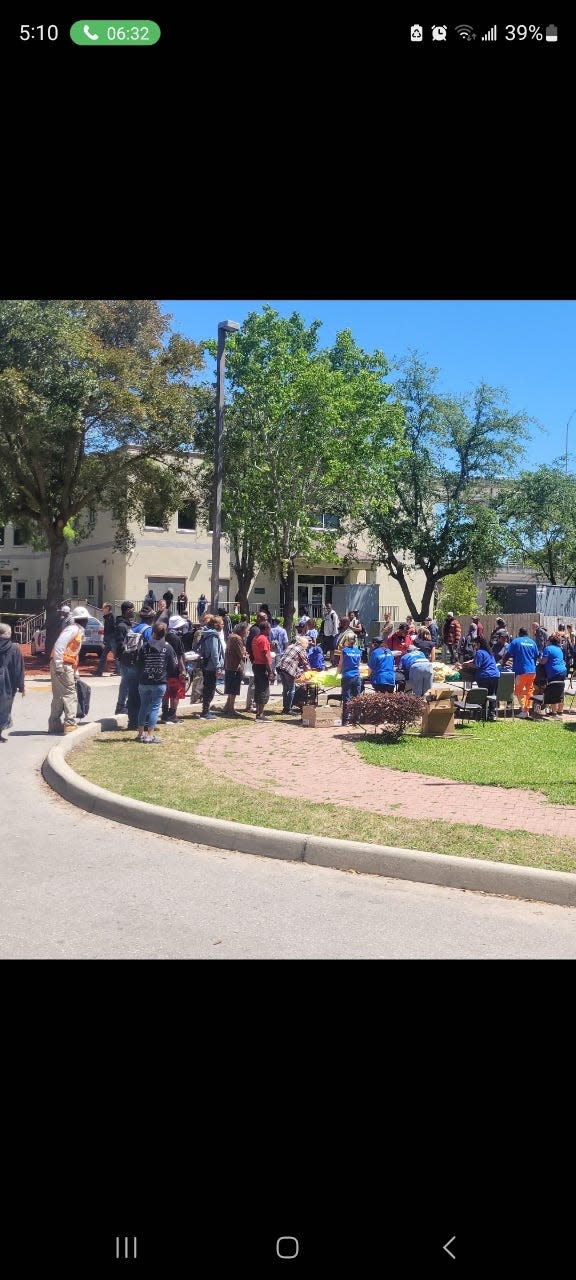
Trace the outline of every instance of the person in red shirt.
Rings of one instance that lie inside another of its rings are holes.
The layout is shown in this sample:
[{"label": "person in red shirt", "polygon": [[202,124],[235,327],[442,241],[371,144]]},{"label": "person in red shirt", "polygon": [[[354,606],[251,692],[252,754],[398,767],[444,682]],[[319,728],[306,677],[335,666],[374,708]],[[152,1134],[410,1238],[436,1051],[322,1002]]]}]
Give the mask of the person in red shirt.
[{"label": "person in red shirt", "polygon": [[411,646],[412,642],[412,637],[409,628],[409,624],[407,623],[401,623],[396,631],[386,639],[386,643],[389,648],[397,654],[394,660],[395,669],[399,669],[401,659]]},{"label": "person in red shirt", "polygon": [[258,634],[253,638],[251,649],[254,678],[254,699],[256,711],[256,721],[264,721],[264,706],[269,699],[270,693],[270,681],[272,674],[272,655],[269,638],[270,628],[269,622],[260,623]]}]

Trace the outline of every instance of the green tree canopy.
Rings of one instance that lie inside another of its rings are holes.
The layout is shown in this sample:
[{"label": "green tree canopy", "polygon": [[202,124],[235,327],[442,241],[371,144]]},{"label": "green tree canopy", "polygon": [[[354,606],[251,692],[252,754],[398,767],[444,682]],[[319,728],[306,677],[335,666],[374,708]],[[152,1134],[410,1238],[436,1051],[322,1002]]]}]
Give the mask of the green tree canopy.
[{"label": "green tree canopy", "polygon": [[[434,389],[438,370],[426,366],[414,351],[403,364],[403,374],[394,388],[404,411],[404,427],[408,453],[398,463],[395,501],[373,491],[366,521],[378,546],[378,558],[401,588],[411,613],[418,621],[427,617],[436,586],[443,578],[469,568],[479,573],[495,566],[507,551],[506,529],[501,518],[497,482],[514,468],[523,451],[522,441],[528,436],[526,414],[508,412],[506,392],[481,383],[469,396],[439,396]],[[425,586],[420,600],[414,598],[408,575],[416,568],[424,572]]]},{"label": "green tree canopy", "polygon": [[464,569],[453,575],[448,575],[443,579],[436,612],[436,618],[441,625],[445,620],[447,615],[451,610],[456,616],[474,616],[480,612],[477,594],[477,588],[473,572],[469,569]]},{"label": "green tree canopy", "polygon": [[549,583],[572,585],[576,582],[576,476],[566,474],[559,461],[551,465],[543,465],[532,471],[523,471],[502,496],[505,517],[508,523],[511,550],[514,558],[540,572]]},{"label": "green tree canopy", "polygon": [[126,300],[7,300],[0,302],[0,508],[5,519],[14,519],[51,550],[47,600],[48,622],[47,651],[56,629],[55,612],[63,594],[63,572],[67,546],[66,529],[73,528],[76,542],[87,532],[86,513],[94,506],[108,506],[116,514],[118,545],[127,545],[129,518],[141,518],[151,492],[160,497],[170,511],[179,499],[177,469],[166,465],[168,455],[192,449],[196,402],[192,376],[204,365],[201,346],[169,332],[169,320],[154,301]]},{"label": "green tree canopy", "polygon": [[[294,566],[296,557],[316,560],[334,556],[338,530],[318,530],[318,513],[327,512],[351,523],[363,508],[367,483],[377,475],[381,493],[390,494],[394,467],[401,450],[401,412],[391,399],[386,377],[389,367],[382,352],[366,353],[355,343],[349,330],[341,332],[331,350],[318,348],[319,320],[308,326],[297,312],[283,318],[269,305],[260,313],[250,313],[239,332],[230,338],[227,348],[227,377],[231,400],[227,409],[223,508],[225,527],[231,541],[233,566],[246,597],[257,570],[264,567],[279,578],[285,602],[285,625],[292,625],[294,605]],[[208,410],[200,439],[206,448],[213,439],[214,419]],[[215,344],[206,344],[213,353]]]}]

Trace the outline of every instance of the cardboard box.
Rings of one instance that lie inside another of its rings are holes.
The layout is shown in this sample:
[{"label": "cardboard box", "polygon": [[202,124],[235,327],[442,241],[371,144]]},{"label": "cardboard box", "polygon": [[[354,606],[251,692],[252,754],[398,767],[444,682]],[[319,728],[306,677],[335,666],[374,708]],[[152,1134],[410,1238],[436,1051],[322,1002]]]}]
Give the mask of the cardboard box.
[{"label": "cardboard box", "polygon": [[302,713],[302,724],[308,727],[333,727],[335,720],[339,719],[339,707],[331,705],[327,706],[304,706]]},{"label": "cardboard box", "polygon": [[440,699],[426,704],[422,719],[421,736],[455,737],[454,710],[452,703],[446,699]]}]

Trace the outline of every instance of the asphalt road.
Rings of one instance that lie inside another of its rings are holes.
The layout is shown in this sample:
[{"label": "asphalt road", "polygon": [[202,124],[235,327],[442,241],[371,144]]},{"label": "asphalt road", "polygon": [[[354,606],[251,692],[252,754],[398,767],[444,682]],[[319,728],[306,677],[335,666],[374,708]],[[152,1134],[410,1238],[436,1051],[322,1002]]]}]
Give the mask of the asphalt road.
[{"label": "asphalt road", "polygon": [[[41,777],[40,765],[53,739],[47,735],[50,684],[29,682],[25,700],[16,695],[13,726],[7,746],[0,746],[1,789],[0,866],[0,956],[4,958],[194,958],[234,959],[309,958],[576,958],[576,909],[500,898],[458,890],[343,872],[214,849],[140,831],[81,812],[54,794]],[[93,689],[90,719],[113,713],[118,679],[107,676],[89,681]]]}]

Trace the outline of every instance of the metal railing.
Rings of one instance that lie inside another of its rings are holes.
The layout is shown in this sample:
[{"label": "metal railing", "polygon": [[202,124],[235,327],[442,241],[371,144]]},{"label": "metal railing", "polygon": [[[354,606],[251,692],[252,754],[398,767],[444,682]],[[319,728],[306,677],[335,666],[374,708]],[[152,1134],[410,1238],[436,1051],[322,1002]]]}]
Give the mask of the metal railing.
[{"label": "metal railing", "polygon": [[19,619],[14,626],[14,637],[17,643],[22,644],[30,644],[35,631],[44,627],[45,623],[45,611],[36,615],[28,615]]}]

